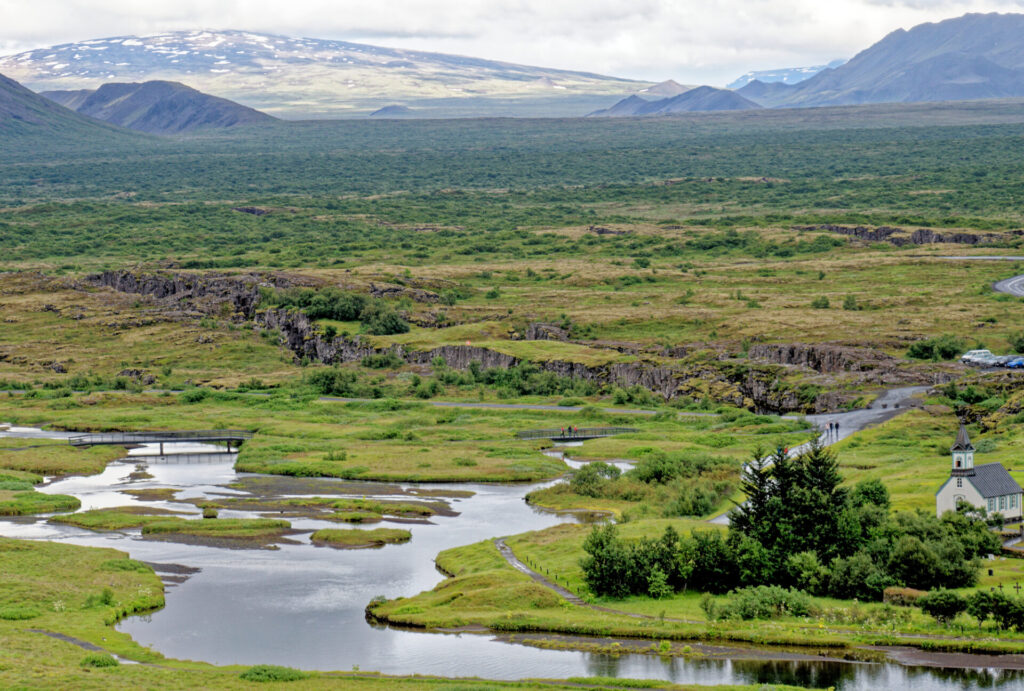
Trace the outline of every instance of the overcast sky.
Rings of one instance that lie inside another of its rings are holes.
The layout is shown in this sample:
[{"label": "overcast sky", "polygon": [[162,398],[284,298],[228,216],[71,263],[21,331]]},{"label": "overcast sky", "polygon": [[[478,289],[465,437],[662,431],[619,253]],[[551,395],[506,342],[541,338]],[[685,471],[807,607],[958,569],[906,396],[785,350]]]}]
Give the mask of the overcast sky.
[{"label": "overcast sky", "polygon": [[129,0],[0,0],[0,56],[55,44],[95,38],[188,29],[238,29],[308,37],[350,40],[389,46],[452,53],[550,67],[582,70],[655,81],[672,78],[684,83],[724,84],[748,70],[819,64],[835,58],[847,58],[896,29],[973,12],[1024,12],[1024,0]]}]

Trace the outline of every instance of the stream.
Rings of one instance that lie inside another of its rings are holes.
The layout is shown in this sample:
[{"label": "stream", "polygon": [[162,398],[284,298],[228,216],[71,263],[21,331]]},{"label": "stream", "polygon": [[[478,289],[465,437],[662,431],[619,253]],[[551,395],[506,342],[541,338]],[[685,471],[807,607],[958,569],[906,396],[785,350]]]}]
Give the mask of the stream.
[{"label": "stream", "polygon": [[[319,479],[320,492],[340,482],[351,496],[387,496],[397,488],[472,491],[474,496],[447,499],[458,516],[434,516],[427,522],[399,525],[412,531],[412,541],[379,549],[339,550],[311,545],[308,533],[290,536],[294,542],[275,549],[230,549],[141,539],[140,530],[100,533],[45,522],[45,516],[0,519],[0,535],[117,548],[153,565],[166,584],[166,607],[149,615],[130,617],[116,626],[140,643],[171,657],[221,664],[277,664],[313,670],[373,670],[388,674],[415,674],[502,679],[538,677],[605,676],[662,679],[678,683],[711,684],[785,683],[861,691],[883,688],[923,689],[1022,688],[1024,672],[991,668],[991,658],[973,657],[974,667],[966,669],[896,663],[854,663],[819,658],[816,654],[755,647],[719,646],[703,657],[674,659],[642,654],[605,654],[535,648],[485,633],[428,633],[368,624],[363,608],[374,596],[408,596],[433,587],[445,577],[434,568],[433,557],[443,549],[586,518],[552,514],[528,506],[524,494],[543,485],[358,483]],[[241,494],[241,490],[227,485],[256,476],[234,472],[234,454],[208,454],[209,447],[179,445],[181,455],[155,456],[152,448],[133,449],[129,458],[113,462],[100,475],[60,479],[45,486],[41,491],[76,495],[85,509],[130,505],[138,501],[121,490],[172,488],[181,490],[175,499]],[[338,524],[310,518],[290,519],[295,529],[310,531]],[[175,501],[151,501],[147,505],[197,514],[195,505]],[[47,432],[14,430],[1,436],[51,436]],[[152,478],[129,477],[140,463]],[[256,516],[246,511],[221,511],[222,516]]]}]

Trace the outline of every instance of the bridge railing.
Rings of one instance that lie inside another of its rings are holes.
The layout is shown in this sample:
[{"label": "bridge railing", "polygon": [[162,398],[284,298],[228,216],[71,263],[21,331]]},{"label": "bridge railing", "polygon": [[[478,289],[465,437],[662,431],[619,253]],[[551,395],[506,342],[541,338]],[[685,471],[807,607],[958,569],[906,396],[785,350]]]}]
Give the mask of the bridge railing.
[{"label": "bridge railing", "polygon": [[205,431],[177,431],[96,433],[76,435],[69,438],[69,444],[73,446],[116,445],[153,443],[188,442],[201,443],[205,442],[228,441],[240,442],[253,438],[253,432],[246,430],[207,430]]},{"label": "bridge railing", "polygon": [[637,432],[637,428],[623,427],[575,428],[563,428],[528,430],[516,432],[516,438],[523,440],[546,439],[581,438],[596,438]]}]

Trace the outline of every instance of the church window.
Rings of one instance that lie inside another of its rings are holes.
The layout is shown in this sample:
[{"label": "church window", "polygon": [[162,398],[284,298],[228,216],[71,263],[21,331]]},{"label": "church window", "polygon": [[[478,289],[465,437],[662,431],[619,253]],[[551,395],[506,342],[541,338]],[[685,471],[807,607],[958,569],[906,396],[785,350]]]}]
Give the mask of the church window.
[{"label": "church window", "polygon": [[1018,497],[1017,495],[1010,495],[1009,498],[1009,508],[1013,509],[1017,507],[1017,503]]},{"label": "church window", "polygon": [[1000,496],[999,499],[999,509],[1003,511],[1006,507],[1006,497],[1004,496]]},{"label": "church window", "polygon": [[963,479],[961,478],[957,478],[956,482],[956,486],[959,488],[963,488]]},{"label": "church window", "polygon": [[988,510],[993,512],[996,508],[996,502],[995,498],[989,498],[988,501]]}]

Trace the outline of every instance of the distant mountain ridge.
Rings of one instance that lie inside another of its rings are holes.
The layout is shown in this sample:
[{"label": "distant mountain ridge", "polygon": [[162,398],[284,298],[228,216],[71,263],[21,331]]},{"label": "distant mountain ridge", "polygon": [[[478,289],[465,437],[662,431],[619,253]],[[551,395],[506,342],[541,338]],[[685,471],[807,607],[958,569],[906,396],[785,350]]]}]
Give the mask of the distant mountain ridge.
[{"label": "distant mountain ridge", "polygon": [[182,31],[149,36],[120,36],[59,45],[0,58],[0,71],[37,91],[95,89],[107,82],[179,81],[206,92],[285,118],[364,116],[390,104],[401,103],[426,115],[446,115],[456,110],[494,114],[542,114],[542,105],[553,115],[579,115],[651,84],[582,72],[528,66],[446,54],[401,50],[342,41],[287,37],[239,31]]},{"label": "distant mountain ridge", "polygon": [[752,81],[737,92],[768,107],[805,107],[870,103],[963,100],[991,98],[1024,97],[1024,14],[968,14],[961,17],[895,31],[835,69],[826,69],[795,85],[774,84]]},{"label": "distant mountain ridge", "polygon": [[833,69],[840,66],[847,61],[838,58],[826,64],[806,67],[782,68],[770,70],[761,70],[748,72],[727,85],[728,89],[737,90],[756,80],[765,83],[772,83],[795,84],[805,80],[826,69]]},{"label": "distant mountain ridge", "polygon": [[702,86],[682,92],[674,97],[652,101],[648,101],[636,95],[632,95],[609,108],[593,112],[587,117],[617,117],[663,115],[686,112],[728,111],[758,109],[762,106],[736,92],[708,86]]},{"label": "distant mountain ridge", "polygon": [[95,90],[60,91],[44,92],[41,95],[80,113],[124,127],[154,134],[172,134],[210,128],[227,128],[241,125],[271,122],[275,119],[256,110],[225,99],[208,95],[178,82],[150,81],[142,83],[107,83]]}]

